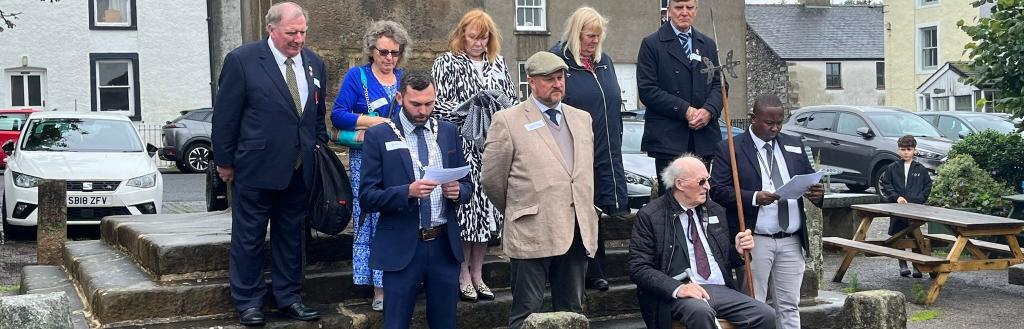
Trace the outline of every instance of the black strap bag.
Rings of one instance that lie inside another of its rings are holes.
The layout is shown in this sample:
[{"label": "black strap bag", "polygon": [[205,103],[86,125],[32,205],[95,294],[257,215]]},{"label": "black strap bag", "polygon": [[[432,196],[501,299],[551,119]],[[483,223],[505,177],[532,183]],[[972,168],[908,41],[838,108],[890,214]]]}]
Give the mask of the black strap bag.
[{"label": "black strap bag", "polygon": [[350,180],[347,170],[330,148],[322,144],[318,144],[314,150],[314,168],[313,184],[310,194],[310,201],[307,221],[311,227],[322,233],[333,235],[338,234],[344,230],[352,220],[353,208],[353,194]]}]

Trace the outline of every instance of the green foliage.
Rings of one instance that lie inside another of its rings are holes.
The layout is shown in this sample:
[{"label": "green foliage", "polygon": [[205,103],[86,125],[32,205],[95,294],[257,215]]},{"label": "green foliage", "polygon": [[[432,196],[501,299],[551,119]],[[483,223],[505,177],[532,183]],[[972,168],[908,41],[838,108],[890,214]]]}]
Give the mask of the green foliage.
[{"label": "green foliage", "polygon": [[861,291],[861,289],[859,285],[859,278],[857,273],[851,273],[849,283],[847,287],[842,289],[842,291],[848,293],[848,294],[853,293],[860,291]]},{"label": "green foliage", "polygon": [[927,292],[920,283],[914,283],[911,289],[912,297],[912,303],[919,304],[925,304],[927,297]]},{"label": "green foliage", "polygon": [[0,293],[7,292],[15,292],[19,291],[20,287],[19,285],[0,285]]},{"label": "green foliage", "polygon": [[919,322],[931,320],[937,318],[939,315],[939,311],[935,310],[928,309],[926,310],[922,310],[914,312],[910,317],[909,322]]},{"label": "green foliage", "polygon": [[1004,183],[995,181],[988,173],[981,169],[970,155],[960,154],[950,159],[938,168],[937,176],[927,204],[948,208],[969,208],[979,213],[1000,216],[1006,216],[1010,208],[1010,202],[1001,196],[1013,194],[1012,189]]},{"label": "green foliage", "polygon": [[1024,117],[1024,0],[972,0],[972,6],[979,7],[988,3],[995,3],[991,17],[979,19],[977,25],[970,25],[962,20],[956,24],[974,40],[965,46],[965,51],[973,60],[977,75],[964,79],[970,84],[998,90],[995,108],[1001,112],[1012,113],[1014,117]]},{"label": "green foliage", "polygon": [[1024,139],[1018,134],[1003,134],[990,130],[972,134],[962,139],[953,145],[949,154],[950,158],[960,154],[970,155],[978,165],[985,171],[989,172],[996,180],[1008,184],[1020,193],[1020,183],[1024,178]]}]

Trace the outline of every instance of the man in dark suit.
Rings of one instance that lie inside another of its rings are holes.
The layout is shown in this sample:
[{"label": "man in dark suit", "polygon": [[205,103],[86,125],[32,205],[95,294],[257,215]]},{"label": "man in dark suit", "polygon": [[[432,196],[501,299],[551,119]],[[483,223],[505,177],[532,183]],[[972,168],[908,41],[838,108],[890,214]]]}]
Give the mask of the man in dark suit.
[{"label": "man in dark suit", "polygon": [[395,100],[402,105],[402,115],[396,120],[370,128],[365,134],[360,200],[364,211],[381,213],[369,260],[371,268],[383,270],[385,302],[384,309],[384,328],[409,328],[419,288],[423,284],[427,300],[427,319],[430,328],[455,328],[458,297],[458,276],[463,254],[459,225],[455,216],[458,205],[469,202],[474,187],[469,176],[444,184],[424,178],[426,168],[455,168],[465,166],[460,137],[456,127],[451,123],[430,118],[436,100],[435,87],[431,76],[419,73],[410,73],[403,76]]},{"label": "man in dark suit", "polygon": [[313,148],[317,141],[326,142],[324,91],[327,84],[324,64],[318,56],[303,47],[306,31],[306,13],[295,3],[284,2],[272,6],[267,13],[269,39],[244,45],[230,52],[225,58],[219,82],[220,87],[215,104],[212,135],[215,164],[219,175],[224,181],[232,184],[232,231],[229,272],[231,292],[242,325],[263,325],[266,319],[260,309],[267,290],[262,273],[265,260],[264,249],[268,220],[270,225],[272,263],[271,272],[274,299],[280,312],[287,317],[307,321],[319,319],[319,314],[302,303],[300,297],[303,275],[304,223],[313,168],[303,163],[312,163]]},{"label": "man in dark suit", "polygon": [[708,173],[701,160],[692,156],[683,156],[671,163],[662,174],[666,185],[672,186],[671,190],[645,206],[637,213],[629,248],[629,264],[630,278],[637,285],[639,302],[644,320],[648,328],[671,328],[671,321],[681,321],[689,328],[716,328],[716,317],[723,318],[740,328],[775,328],[774,312],[770,307],[736,291],[729,269],[742,264],[739,253],[755,247],[750,230],[735,234],[733,243],[723,207],[707,199]]},{"label": "man in dark suit", "polygon": [[[670,19],[659,30],[643,39],[638,55],[636,76],[640,99],[647,106],[644,132],[641,149],[655,160],[656,170],[660,174],[670,161],[684,153],[696,154],[706,162],[710,162],[722,133],[716,123],[720,115],[723,104],[720,75],[716,73],[701,73],[707,60],[718,66],[717,47],[714,40],[696,30],[692,25],[697,13],[697,0],[670,0],[666,11]],[[661,185],[661,191],[667,192],[671,186]],[[709,84],[707,74],[715,74]]]},{"label": "man in dark suit", "polygon": [[[753,229],[754,239],[757,247],[752,250],[750,269],[753,275],[755,298],[765,302],[770,279],[772,284],[773,302],[780,328],[800,328],[798,305],[805,264],[804,254],[809,246],[802,200],[782,199],[773,192],[796,175],[814,173],[799,137],[780,134],[785,112],[782,103],[776,96],[765,95],[756,98],[751,115],[751,125],[747,132],[734,137],[734,142],[741,197],[746,224]],[[713,201],[726,206],[730,224],[738,231],[738,217],[736,207],[736,192],[733,187],[732,173],[727,144],[723,140],[715,157],[711,191]],[[824,190],[821,184],[813,184],[804,195],[820,206]]]}]

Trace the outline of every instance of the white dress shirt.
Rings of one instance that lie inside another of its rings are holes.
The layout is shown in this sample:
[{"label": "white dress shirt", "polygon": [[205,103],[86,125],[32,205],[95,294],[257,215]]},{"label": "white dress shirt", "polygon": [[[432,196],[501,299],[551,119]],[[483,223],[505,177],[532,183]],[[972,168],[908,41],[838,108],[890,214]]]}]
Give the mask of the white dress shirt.
[{"label": "white dress shirt", "polygon": [[[303,107],[304,107],[308,98],[309,90],[307,83],[307,75],[311,73],[311,69],[304,69],[301,53],[300,55],[293,57],[293,69],[296,77],[296,81],[300,97],[300,101]],[[272,52],[275,58],[275,62],[280,70],[286,84],[287,84],[287,78],[285,62],[288,58],[276,48],[271,37],[267,41]]]},{"label": "white dress shirt", "polygon": [[[780,200],[772,204],[760,206],[757,217],[756,227],[753,232],[760,234],[772,234],[782,232],[778,219],[778,202],[788,202],[789,220],[789,227],[786,233],[794,233],[800,229],[799,211],[798,200],[792,199],[787,200]],[[778,145],[778,138],[774,142],[773,153],[769,155],[763,146],[768,143],[762,140],[754,134],[750,134],[756,148],[762,185],[761,190],[770,192],[775,191],[778,187],[773,184],[768,167],[771,157],[775,158],[784,184],[788,182],[791,178],[783,153],[783,145]],[[755,192],[750,204],[757,206],[757,194]]]},{"label": "white dress shirt", "polygon": [[[717,261],[710,249],[706,235],[705,228],[698,228],[698,235],[707,256],[711,272],[709,278],[705,279],[698,274],[696,270],[696,264],[694,244],[690,242],[692,238],[689,234],[690,226],[690,221],[684,210],[689,210],[684,206],[680,205],[684,211],[677,218],[682,224],[682,229],[687,242],[686,244],[690,267],[690,271],[692,275],[690,279],[693,283],[704,284],[725,285],[724,278]],[[702,222],[702,217],[696,209],[692,209],[694,218],[698,223]],[[673,290],[673,297],[677,299],[676,295],[681,286]]]}]

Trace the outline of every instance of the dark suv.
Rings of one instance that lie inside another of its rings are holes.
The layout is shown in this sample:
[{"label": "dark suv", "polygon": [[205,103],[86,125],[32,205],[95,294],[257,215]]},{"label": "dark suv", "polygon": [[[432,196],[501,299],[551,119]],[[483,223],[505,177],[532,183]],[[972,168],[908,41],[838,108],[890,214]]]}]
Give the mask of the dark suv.
[{"label": "dark suv", "polygon": [[811,148],[813,156],[820,159],[821,167],[842,171],[831,178],[833,182],[845,183],[852,192],[861,192],[872,186],[877,188],[879,178],[888,164],[899,161],[897,139],[904,135],[914,135],[918,143],[917,160],[932,172],[944,161],[951,146],[951,141],[941,137],[937,130],[922,118],[906,110],[890,107],[826,105],[806,107],[792,112],[782,131],[800,137],[806,146]]},{"label": "dark suv", "polygon": [[160,159],[168,161],[174,161],[179,170],[186,173],[198,173],[203,172],[208,168],[211,151],[211,133],[213,110],[209,108],[182,111],[181,116],[165,124],[162,129],[162,134],[164,145],[158,152]]}]

